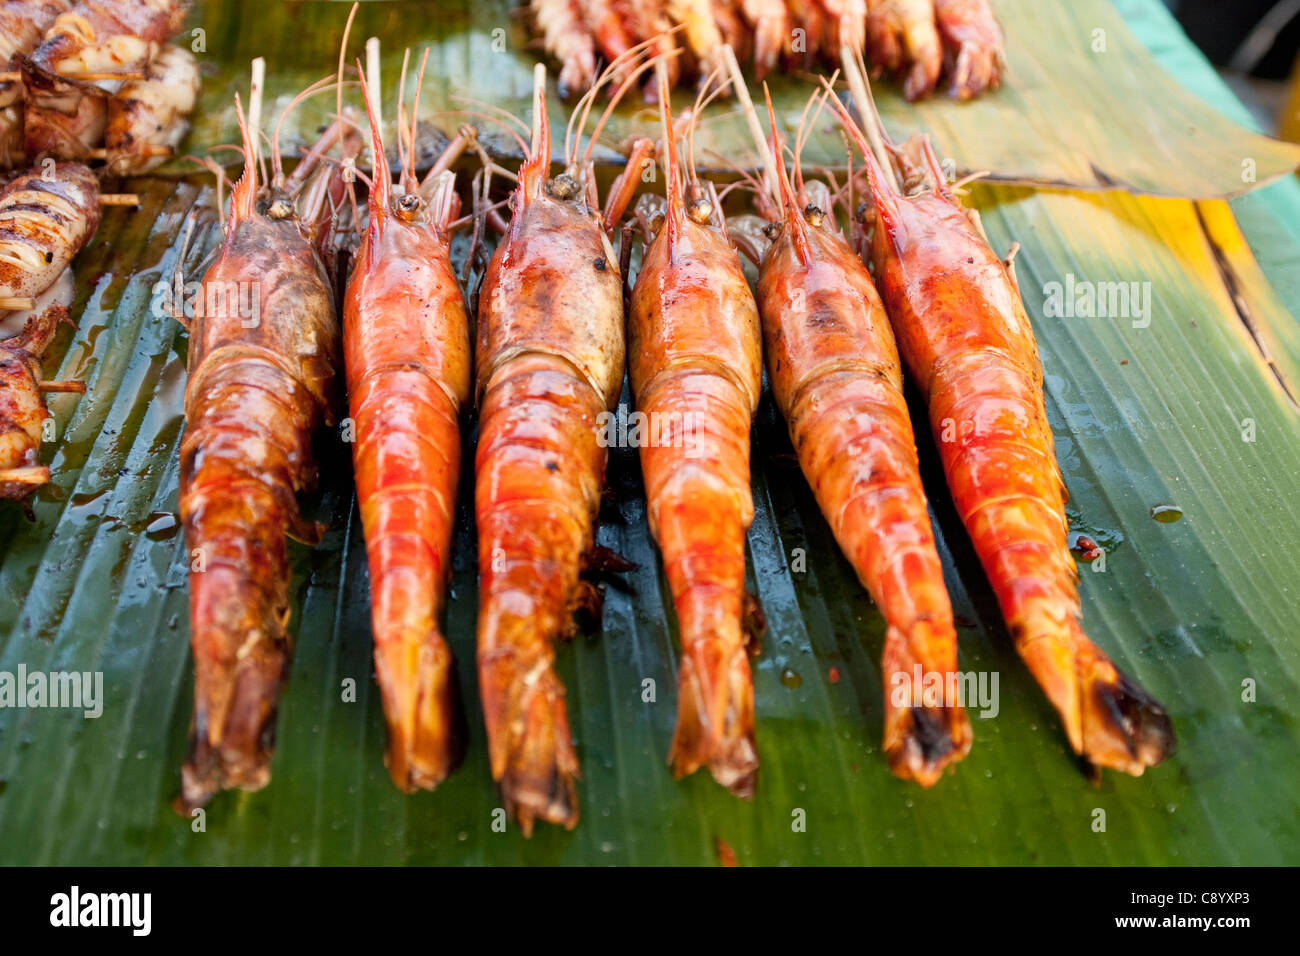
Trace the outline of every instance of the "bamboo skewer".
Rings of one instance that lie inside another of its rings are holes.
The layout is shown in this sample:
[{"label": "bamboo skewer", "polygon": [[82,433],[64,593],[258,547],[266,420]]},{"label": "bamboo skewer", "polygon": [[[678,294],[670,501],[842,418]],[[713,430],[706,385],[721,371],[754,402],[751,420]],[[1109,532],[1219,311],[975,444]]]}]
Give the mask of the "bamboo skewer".
[{"label": "bamboo skewer", "polygon": [[45,484],[49,481],[50,475],[48,466],[26,466],[0,470],[0,482],[12,482],[37,485]]},{"label": "bamboo skewer", "polygon": [[[128,72],[85,72],[62,74],[55,74],[61,78],[85,82],[94,82],[120,80],[125,81],[141,81],[145,79],[145,73],[138,71],[130,71]],[[21,71],[5,71],[0,73],[0,83],[21,82],[23,78]]]},{"label": "bamboo skewer", "polygon": [[32,309],[35,304],[35,299],[31,297],[0,296],[0,310],[13,311],[23,311]]},{"label": "bamboo skewer", "polygon": [[[174,153],[171,147],[159,144],[147,144],[131,152],[141,156],[170,156]],[[110,158],[108,148],[100,147],[88,151],[88,157],[97,160],[106,160]]]},{"label": "bamboo skewer", "polygon": [[138,194],[130,193],[121,193],[117,194],[109,193],[101,193],[98,198],[100,206],[140,206],[140,198]]}]

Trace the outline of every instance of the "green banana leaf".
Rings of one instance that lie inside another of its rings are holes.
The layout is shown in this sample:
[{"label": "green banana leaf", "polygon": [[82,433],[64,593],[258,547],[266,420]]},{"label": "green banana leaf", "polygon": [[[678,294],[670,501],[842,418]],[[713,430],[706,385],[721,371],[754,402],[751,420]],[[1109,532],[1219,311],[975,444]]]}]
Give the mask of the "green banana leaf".
[{"label": "green banana leaf", "polygon": [[[929,130],[958,171],[986,171],[996,181],[1076,189],[1122,188],[1155,195],[1209,198],[1235,197],[1300,166],[1300,146],[1267,138],[1212,110],[1159,65],[1108,0],[997,0],[995,6],[1005,30],[1010,75],[1000,93],[962,105],[940,94],[916,105],[904,101],[896,84],[878,83],[881,116],[900,141],[916,129]],[[386,90],[395,90],[406,46],[412,47],[405,102],[410,105],[423,46],[429,53],[426,81],[421,91],[421,114],[477,108],[465,97],[489,102],[524,117],[530,109],[535,48],[517,0],[368,0],[359,7],[346,58],[352,68],[367,36],[380,38]],[[233,94],[247,95],[250,61],[258,55],[267,59],[266,116],[278,116],[296,93],[336,68],[347,10],[338,3],[291,0],[271,9],[258,0],[221,0],[200,5],[188,40],[210,71],[199,106],[191,151],[238,142]],[[734,100],[711,106],[696,137],[700,168],[756,167],[759,159]],[[615,145],[632,134],[658,136],[658,115],[633,91],[612,117],[604,141]],[[770,78],[775,107],[783,124],[792,131],[817,80],[812,72]],[[312,138],[336,102],[326,93],[308,102],[284,123],[282,147],[288,153]],[[830,122],[822,122],[803,153],[809,164],[844,164],[843,141]],[[570,104],[558,100],[552,88],[549,111],[554,155],[559,158]],[[515,143],[493,130],[486,137],[494,153],[517,156]],[[616,163],[620,158],[603,148],[595,158]],[[680,111],[690,105],[684,93],[675,99]],[[395,97],[390,94],[386,116],[394,118]]]},{"label": "green banana leaf", "polygon": [[[703,774],[675,783],[665,762],[675,714],[676,632],[665,580],[648,531],[635,451],[614,450],[599,540],[638,564],[607,588],[602,629],[558,651],[582,767],[582,821],[573,833],[542,825],[531,840],[496,826],[500,801],[489,777],[474,670],[475,558],[468,480],[462,486],[447,633],[457,654],[470,739],[465,765],[435,792],[406,796],[394,790],[382,765],[383,721],[371,665],[365,549],[352,495],[348,445],[327,434],[320,441],[322,487],[312,508],[331,528],[317,549],[295,548],[292,624],[298,649],[280,713],[272,783],[258,794],[222,793],[198,821],[173,814],[191,702],[185,543],[177,528],[177,446],[183,425],[185,332],[150,310],[152,284],[171,275],[185,216],[215,198],[208,178],[158,176],[122,183],[144,197],[140,210],[108,209],[96,239],[77,261],[79,329],[63,331],[45,366],[49,377],[84,377],[88,394],[50,397],[59,433],[45,448],[55,479],[36,496],[31,522],[13,505],[0,510],[0,669],[103,671],[103,716],[53,709],[0,709],[0,863],[377,864],[712,864],[733,854],[740,864],[1057,863],[1106,864],[1295,863],[1300,842],[1300,643],[1293,626],[1300,572],[1300,415],[1294,405],[1298,290],[1273,279],[1295,247],[1259,252],[1285,230],[1255,205],[1056,192],[992,184],[972,191],[995,249],[1022,242],[1016,268],[1043,355],[1048,406],[1075,527],[1105,548],[1106,564],[1079,565],[1086,626],[1093,638],[1170,709],[1181,751],[1139,779],[1110,774],[1091,784],[1068,749],[1055,715],[1014,653],[979,565],[948,500],[934,449],[922,438],[922,464],[961,638],[961,669],[998,675],[998,714],[974,722],[972,754],[930,791],[891,777],[880,750],[882,621],[838,550],[792,457],[783,421],[766,398],[754,428],[755,521],[748,538],[751,582],[771,625],[754,669],[762,770],[754,803],[734,800]],[[328,64],[337,49],[311,32],[314,5],[289,5],[297,31],[245,33],[210,3],[202,8],[211,52],[265,45]],[[1150,282],[1149,311],[1122,319],[1050,317],[1049,290],[1073,276],[1076,282]],[[1280,202],[1300,204],[1293,182],[1268,187]],[[188,267],[216,237],[210,228],[194,237]],[[1150,516],[1160,504],[1179,508],[1182,520],[1163,524]]]}]

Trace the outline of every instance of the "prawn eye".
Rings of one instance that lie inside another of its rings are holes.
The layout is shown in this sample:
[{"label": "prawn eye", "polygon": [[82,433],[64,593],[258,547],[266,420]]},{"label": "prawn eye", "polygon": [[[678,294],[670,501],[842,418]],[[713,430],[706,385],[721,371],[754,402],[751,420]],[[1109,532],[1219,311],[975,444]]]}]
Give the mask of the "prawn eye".
[{"label": "prawn eye", "polygon": [[405,221],[411,221],[417,216],[423,206],[423,201],[418,195],[407,193],[398,198],[395,203],[395,211],[399,218]]},{"label": "prawn eye", "polygon": [[855,218],[860,222],[866,222],[868,217],[868,204],[866,200],[862,200],[858,205],[855,211]]},{"label": "prawn eye", "polygon": [[291,217],[294,213],[293,205],[286,199],[282,198],[277,198],[268,206],[267,213],[268,217],[274,220],[283,220]]},{"label": "prawn eye", "polygon": [[691,220],[699,224],[704,224],[708,222],[711,216],[713,209],[711,202],[707,199],[701,198],[689,204],[687,208],[687,214]]},{"label": "prawn eye", "polygon": [[810,204],[804,209],[804,215],[807,221],[814,227],[820,227],[824,221],[825,212],[817,206]]},{"label": "prawn eye", "polygon": [[778,221],[770,222],[763,226],[762,231],[766,238],[771,241],[775,241],[777,237],[781,234],[784,225]]},{"label": "prawn eye", "polygon": [[573,198],[579,191],[578,183],[569,173],[562,173],[551,180],[548,187],[552,196],[561,200],[567,200]]}]

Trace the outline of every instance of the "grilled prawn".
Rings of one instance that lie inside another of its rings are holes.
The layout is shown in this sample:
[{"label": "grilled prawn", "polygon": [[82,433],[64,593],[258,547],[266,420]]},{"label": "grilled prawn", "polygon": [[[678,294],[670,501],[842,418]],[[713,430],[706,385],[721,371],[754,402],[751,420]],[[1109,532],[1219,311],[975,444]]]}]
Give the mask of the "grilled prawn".
[{"label": "grilled prawn", "polygon": [[128,82],[108,103],[108,119],[104,140],[107,162],[106,171],[114,175],[130,175],[143,173],[163,163],[184,137],[189,128],[188,117],[196,103],[200,82],[197,60],[187,49],[168,44],[148,63],[144,80]]},{"label": "grilled prawn", "polygon": [[530,0],[530,7],[545,48],[561,65],[557,85],[561,96],[566,97],[573,92],[586,90],[594,81],[596,74],[595,38],[584,19],[578,0]]},{"label": "grilled prawn", "polygon": [[964,758],[971,745],[970,723],[958,701],[899,706],[893,698],[899,674],[910,685],[916,672],[949,676],[957,670],[957,640],[952,611],[928,515],[896,345],[883,306],[868,271],[837,228],[827,190],[818,183],[804,184],[796,166],[797,193],[787,176],[770,101],[775,175],[783,208],[774,239],[761,260],[757,294],[773,396],[786,419],[798,459],[839,544],[886,620],[887,627],[882,665],[885,687],[884,749],[894,773],[928,787],[939,780],[946,765]]},{"label": "grilled prawn", "polygon": [[278,147],[272,150],[277,176],[265,194],[259,190],[257,153],[240,111],[245,169],[233,192],[220,254],[202,279],[204,309],[194,318],[189,345],[185,435],[180,448],[180,511],[191,556],[190,615],[196,682],[190,751],[182,771],[181,806],[199,807],[221,788],[259,789],[268,782],[276,706],[290,658],[287,535],[312,544],[322,530],[301,516],[295,494],[316,481],[311,439],[316,427],[335,420],[339,333],[332,288],[320,251],[328,201],[342,198],[342,173],[336,168],[319,169],[315,180],[305,181],[311,163],[305,158],[287,181],[278,170]]},{"label": "grilled prawn", "polygon": [[661,551],[678,618],[682,650],[677,725],[669,758],[679,778],[707,764],[715,779],[737,796],[752,797],[759,760],[754,738],[754,703],[746,632],[745,533],[753,518],[749,463],[750,428],[762,387],[758,312],[714,195],[696,180],[693,165],[684,191],[678,161],[666,76],[660,71],[660,106],[664,132],[667,204],[662,227],[647,247],[629,304],[629,372],[637,407],[651,423],[660,423],[656,440],[640,448],[650,526]]},{"label": "grilled prawn", "polygon": [[47,297],[56,298],[47,292],[38,302],[19,334],[0,341],[0,499],[21,500],[50,478],[49,468],[37,463],[46,419],[50,417],[42,395],[48,392],[85,392],[84,383],[77,381],[44,381],[41,376],[41,356],[55,335],[59,322],[71,322],[64,301],[41,301]]},{"label": "grilled prawn", "polygon": [[922,99],[936,87],[942,65],[942,47],[935,20],[934,0],[868,0],[868,14],[866,30],[866,44],[875,71],[904,75],[904,94],[910,100]]},{"label": "grilled prawn", "polygon": [[950,79],[950,94],[962,100],[967,100],[999,85],[1005,66],[1004,42],[1001,28],[994,14],[989,0],[934,0],[937,29],[942,40]]},{"label": "grilled prawn", "polygon": [[[398,195],[394,195],[377,119],[370,109],[375,166],[367,226],[345,294],[343,334],[350,414],[356,429],[353,456],[357,494],[370,566],[374,658],[388,726],[388,767],[395,784],[403,790],[432,789],[448,775],[458,758],[454,736],[454,661],[439,626],[449,568],[460,460],[459,412],[470,396],[470,347],[466,307],[450,261],[449,224],[458,203],[453,174],[444,170],[455,157],[449,149],[422,186],[414,176],[414,156],[405,152]],[[464,143],[473,133],[467,129],[452,143]]]},{"label": "grilled prawn", "polygon": [[[1046,415],[1041,366],[1034,336],[1011,267],[991,250],[974,211],[965,209],[949,187],[927,139],[914,140],[908,150],[882,147],[879,158],[834,96],[830,100],[865,159],[875,220],[869,253],[904,362],[923,394],[953,500],[989,578],[1018,651],[1060,715],[1071,746],[1093,764],[1138,775],[1174,751],[1174,732],[1165,709],[1113,663],[1083,632],[1075,566],[1067,546],[1066,493]],[[864,119],[888,141],[869,102],[858,104]]]},{"label": "grilled prawn", "polygon": [[[616,403],[625,371],[621,269],[603,227],[588,150],[580,163],[575,139],[565,172],[548,181],[550,146],[545,103],[545,68],[536,68],[532,139],[528,157],[519,170],[511,222],[486,271],[480,293],[475,363],[480,422],[475,467],[480,583],[478,666],[493,778],[499,781],[506,805],[528,835],[536,819],[575,827],[578,816],[576,782],[579,766],[570,736],[563,686],[554,670],[554,642],[573,633],[573,611],[591,601],[592,589],[579,575],[594,546],[595,523],[606,463],[599,418]],[[631,72],[611,99],[610,109],[640,72]],[[577,105],[589,105],[610,72]]]}]

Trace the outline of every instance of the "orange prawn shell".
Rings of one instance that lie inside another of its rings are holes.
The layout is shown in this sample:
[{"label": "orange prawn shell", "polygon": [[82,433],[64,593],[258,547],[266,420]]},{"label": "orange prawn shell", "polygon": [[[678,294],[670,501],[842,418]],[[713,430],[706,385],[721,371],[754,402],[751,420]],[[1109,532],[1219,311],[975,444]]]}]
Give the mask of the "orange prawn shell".
[{"label": "orange prawn shell", "polygon": [[497,369],[515,357],[531,352],[553,355],[569,363],[589,383],[608,408],[612,408],[622,387],[625,347],[623,324],[609,321],[607,316],[623,314],[621,278],[618,261],[598,220],[583,204],[554,199],[543,187],[527,199],[519,198],[510,233],[494,252],[480,296],[480,313],[492,315],[492,322],[478,322],[475,378],[480,399]]},{"label": "orange prawn shell", "polygon": [[[773,395],[782,409],[788,409],[806,384],[847,361],[870,362],[893,387],[902,391],[902,376],[897,346],[878,293],[866,269],[845,268],[840,260],[853,254],[843,240],[819,228],[809,227],[804,230],[811,250],[810,264],[803,265],[788,228],[769,247],[760,268],[758,301],[766,308],[808,317],[802,322],[763,322],[766,358]],[[845,316],[856,316],[857,322],[846,321]]]},{"label": "orange prawn shell", "polygon": [[655,386],[655,377],[687,365],[700,364],[731,378],[745,397],[752,418],[761,396],[762,358],[757,345],[761,337],[758,310],[734,248],[718,230],[681,216],[676,236],[669,236],[673,225],[667,223],[646,251],[634,291],[629,319],[629,372],[638,400]]}]

